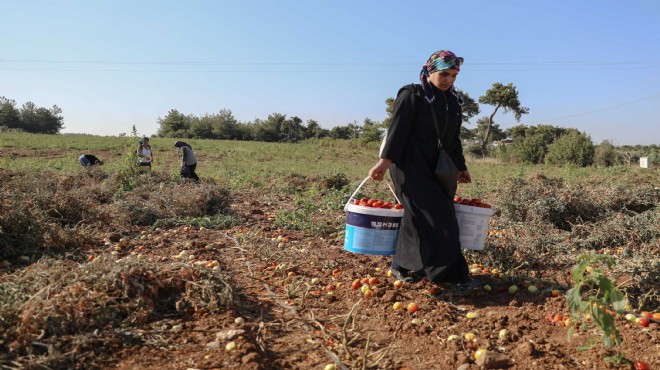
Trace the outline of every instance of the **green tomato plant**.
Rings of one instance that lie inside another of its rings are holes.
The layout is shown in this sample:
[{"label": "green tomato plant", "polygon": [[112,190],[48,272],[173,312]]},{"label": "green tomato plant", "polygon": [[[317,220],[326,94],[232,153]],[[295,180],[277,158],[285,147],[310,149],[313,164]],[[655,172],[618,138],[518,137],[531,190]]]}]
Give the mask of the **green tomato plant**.
[{"label": "green tomato plant", "polygon": [[584,329],[588,329],[587,317],[600,328],[602,332],[601,341],[606,347],[611,348],[620,344],[622,339],[615,323],[614,313],[623,315],[627,300],[623,294],[606,275],[606,269],[611,267],[615,264],[613,256],[591,253],[580,255],[572,271],[572,276],[575,286],[567,291],[566,295],[568,304],[573,316],[573,324],[568,333],[569,339],[578,323]]}]

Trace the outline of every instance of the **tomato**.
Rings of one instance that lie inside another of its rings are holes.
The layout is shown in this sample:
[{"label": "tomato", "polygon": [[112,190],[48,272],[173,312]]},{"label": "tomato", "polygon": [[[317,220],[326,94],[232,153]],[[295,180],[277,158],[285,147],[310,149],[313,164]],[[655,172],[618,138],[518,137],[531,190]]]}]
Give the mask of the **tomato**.
[{"label": "tomato", "polygon": [[369,285],[375,285],[379,284],[379,279],[376,277],[372,277],[371,279],[370,277],[368,281]]},{"label": "tomato", "polygon": [[389,209],[393,207],[393,204],[391,202],[387,201],[388,202],[384,202],[382,208],[386,208]]},{"label": "tomato", "polygon": [[393,208],[396,209],[403,209],[403,205],[401,204],[395,204]]},{"label": "tomato", "polygon": [[454,203],[458,203],[460,202],[462,198],[460,196],[456,195],[455,194],[454,201],[453,199]]},{"label": "tomato", "polygon": [[361,279],[355,279],[351,285],[351,288],[354,290],[356,290],[360,288],[362,284],[360,280]]},{"label": "tomato", "polygon": [[635,361],[634,364],[634,369],[637,370],[650,370],[650,368],[648,364],[642,361]]},{"label": "tomato", "polygon": [[360,205],[360,200],[356,199],[355,199],[353,203],[353,204],[357,205]]},{"label": "tomato", "polygon": [[383,206],[384,202],[380,200],[375,201],[372,205],[375,208],[383,208]]},{"label": "tomato", "polygon": [[365,197],[364,197],[360,199],[360,202],[366,202],[364,203],[368,202],[369,199]]},{"label": "tomato", "polygon": [[368,206],[373,206],[373,204],[377,201],[374,199],[369,199],[367,202]]},{"label": "tomato", "polygon": [[364,201],[361,200],[359,204],[361,206],[369,206],[368,202]]},{"label": "tomato", "polygon": [[414,313],[418,311],[419,309],[418,305],[416,303],[412,302],[406,306],[406,310],[410,313]]},{"label": "tomato", "polygon": [[640,315],[649,319],[652,319],[653,318],[653,314],[649,313],[651,312],[645,311],[643,311],[639,314],[642,314]]},{"label": "tomato", "polygon": [[647,327],[649,326],[649,322],[648,318],[644,317],[639,320],[639,324],[643,327]]}]

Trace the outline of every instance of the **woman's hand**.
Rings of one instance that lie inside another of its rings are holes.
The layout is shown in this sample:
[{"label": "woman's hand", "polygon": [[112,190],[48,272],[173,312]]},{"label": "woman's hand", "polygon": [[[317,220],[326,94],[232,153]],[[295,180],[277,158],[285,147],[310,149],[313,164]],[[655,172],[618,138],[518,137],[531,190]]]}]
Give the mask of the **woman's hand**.
[{"label": "woman's hand", "polygon": [[469,173],[470,172],[466,170],[464,171],[459,171],[458,176],[458,183],[471,183],[471,177]]},{"label": "woman's hand", "polygon": [[377,164],[372,167],[369,172],[369,175],[372,180],[378,181],[382,181],[384,178],[384,176],[391,163],[391,160],[382,158],[377,162]]}]

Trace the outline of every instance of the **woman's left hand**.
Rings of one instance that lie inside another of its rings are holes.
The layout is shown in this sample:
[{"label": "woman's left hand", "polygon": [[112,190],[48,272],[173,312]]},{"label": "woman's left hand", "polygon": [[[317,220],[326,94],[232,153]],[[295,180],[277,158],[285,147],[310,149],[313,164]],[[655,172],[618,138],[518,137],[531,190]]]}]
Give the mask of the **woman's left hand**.
[{"label": "woman's left hand", "polygon": [[459,171],[458,176],[458,183],[471,183],[471,175],[470,177],[469,171],[465,170],[466,171]]}]

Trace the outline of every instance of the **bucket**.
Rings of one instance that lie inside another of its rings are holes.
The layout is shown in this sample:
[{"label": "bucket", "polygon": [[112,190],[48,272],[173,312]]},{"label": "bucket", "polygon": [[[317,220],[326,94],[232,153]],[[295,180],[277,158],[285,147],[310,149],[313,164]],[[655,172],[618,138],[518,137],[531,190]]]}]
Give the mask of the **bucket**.
[{"label": "bucket", "polygon": [[488,235],[488,230],[489,218],[495,213],[495,209],[463,205],[461,204],[454,204],[456,217],[458,222],[461,247],[465,249],[476,250],[483,250],[485,246],[485,242]]},{"label": "bucket", "polygon": [[[350,252],[373,255],[387,256],[395,254],[398,235],[400,225],[403,214],[403,209],[391,209],[375,208],[351,204],[354,197],[365,182],[371,178],[367,177],[362,182],[357,189],[349,199],[344,208],[347,213],[344,243],[344,249]],[[394,192],[389,184],[388,185],[394,195]]]}]

